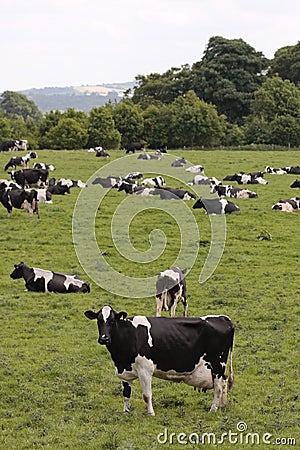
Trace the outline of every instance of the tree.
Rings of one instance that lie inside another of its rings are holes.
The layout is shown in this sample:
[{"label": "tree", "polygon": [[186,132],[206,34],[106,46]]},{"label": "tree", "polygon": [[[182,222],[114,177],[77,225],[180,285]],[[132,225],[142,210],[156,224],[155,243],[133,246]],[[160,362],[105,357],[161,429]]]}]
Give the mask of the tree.
[{"label": "tree", "polygon": [[263,79],[263,72],[268,68],[268,61],[261,52],[257,52],[249,45],[241,39],[236,39],[230,40],[217,36],[210,39],[203,57],[201,61],[195,63],[192,67],[193,89],[198,96],[207,102],[216,105],[219,114],[225,114],[229,121],[233,123],[242,124],[244,116],[248,115],[250,111],[250,102],[253,97],[254,92],[261,86]]},{"label": "tree", "polygon": [[149,148],[153,148],[158,149],[169,145],[171,133],[172,116],[170,107],[166,105],[162,105],[158,106],[154,105],[150,105],[143,113],[144,123],[144,131],[143,135],[147,143]]},{"label": "tree", "polygon": [[300,83],[300,41],[296,45],[292,46],[286,46],[281,48],[276,51],[273,59],[271,62],[271,66],[269,70],[268,75],[272,77],[278,74],[283,80],[287,79],[291,81],[296,85]]},{"label": "tree", "polygon": [[126,147],[130,142],[137,141],[141,141],[143,138],[143,132],[144,124],[142,111],[140,106],[133,103],[132,99],[124,99],[114,107],[113,112],[113,116],[117,130],[121,133],[121,143],[122,147]]},{"label": "tree", "polygon": [[69,118],[61,118],[56,126],[52,127],[49,131],[48,130],[42,140],[44,148],[55,149],[80,149],[86,146],[88,137],[87,130],[80,125],[75,119]]},{"label": "tree", "polygon": [[1,97],[0,103],[0,107],[3,111],[5,116],[12,118],[22,117],[26,121],[28,117],[30,117],[35,120],[41,120],[42,114],[36,105],[33,101],[28,99],[25,95],[21,94],[11,91],[4,91]]},{"label": "tree", "polygon": [[107,149],[109,148],[118,149],[120,145],[121,137],[120,133],[116,128],[113,116],[112,107],[109,105],[101,107],[91,109],[88,119],[88,146],[91,147],[101,146]]},{"label": "tree", "polygon": [[13,133],[12,125],[11,124],[10,120],[5,117],[4,117],[3,113],[0,112],[0,142],[4,140],[8,140],[12,139]]}]

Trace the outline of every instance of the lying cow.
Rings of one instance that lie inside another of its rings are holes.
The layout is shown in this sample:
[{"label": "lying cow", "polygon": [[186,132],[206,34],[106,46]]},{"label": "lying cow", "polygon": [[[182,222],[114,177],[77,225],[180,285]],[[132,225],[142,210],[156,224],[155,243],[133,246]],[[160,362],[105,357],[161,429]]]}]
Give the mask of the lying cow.
[{"label": "lying cow", "polygon": [[223,181],[237,181],[238,184],[262,184],[264,185],[269,183],[264,178],[260,176],[256,176],[252,174],[246,174],[242,172],[233,175],[229,175],[223,178]]},{"label": "lying cow", "polygon": [[95,178],[92,183],[94,185],[99,184],[103,187],[106,188],[110,188],[117,187],[121,184],[122,180],[122,178],[120,177],[115,177],[109,176],[105,178],[99,177]]},{"label": "lying cow", "polygon": [[[234,327],[229,317],[221,315],[208,316],[195,318],[175,318],[136,316],[128,317],[126,312],[117,312],[107,305],[96,312],[89,310],[84,313],[89,320],[97,320],[99,333],[98,341],[100,345],[105,345],[110,353],[116,369],[116,374],[123,383],[124,411],[129,413],[132,382],[138,378],[142,388],[143,399],[147,406],[148,415],[155,416],[152,401],[152,376],[176,382],[183,382],[198,389],[214,389],[214,398],[210,411],[215,411],[226,405],[227,397],[227,387],[231,388],[233,383],[232,353],[234,336]],[[229,374],[227,379],[225,373],[229,355]]]},{"label": "lying cow", "polygon": [[26,290],[29,291],[39,292],[70,293],[78,293],[76,292],[86,293],[90,292],[90,285],[87,281],[83,281],[75,275],[70,275],[37,268],[29,268],[23,261],[18,264],[14,265],[14,271],[9,275],[13,279],[18,279],[23,278],[25,281]]},{"label": "lying cow", "polygon": [[191,182],[190,182],[186,184],[190,186],[197,185],[210,185],[214,184],[217,185],[221,183],[217,178],[213,177],[209,177],[202,175],[196,175]]},{"label": "lying cow", "polygon": [[296,198],[285,199],[287,200],[281,200],[272,206],[272,209],[276,210],[280,210],[286,212],[293,212],[300,209],[300,198],[298,197],[294,197]]},{"label": "lying cow", "polygon": [[196,199],[196,195],[189,191],[184,189],[180,189],[169,187],[163,187],[156,189],[154,193],[156,195],[160,195],[160,198],[163,200],[167,199],[172,200],[183,200],[187,201],[192,199]]},{"label": "lying cow", "polygon": [[188,306],[186,298],[186,288],[185,271],[177,267],[173,267],[169,269],[159,273],[156,283],[156,304],[157,302],[156,316],[160,318],[162,310],[169,311],[171,317],[175,317],[175,314],[178,302],[182,302],[184,306],[184,317],[188,316],[187,315],[187,310]]},{"label": "lying cow", "polygon": [[229,213],[240,211],[239,207],[233,203],[224,199],[205,199],[199,198],[195,204],[193,205],[193,209],[203,208],[206,210],[207,214],[231,214]]},{"label": "lying cow", "polygon": [[213,194],[217,193],[219,197],[240,198],[256,198],[258,197],[257,193],[254,192],[247,189],[240,188],[229,185],[217,185],[213,184],[210,193]]},{"label": "lying cow", "polygon": [[203,166],[201,165],[193,165],[195,166],[191,166],[185,169],[188,172],[194,173],[203,172],[204,170]]},{"label": "lying cow", "polygon": [[82,188],[86,188],[87,186],[88,185],[80,180],[74,180],[62,178],[61,177],[57,184],[63,186],[67,186],[68,188],[77,187]]},{"label": "lying cow", "polygon": [[38,193],[34,190],[28,190],[20,189],[12,187],[6,187],[1,189],[0,190],[0,201],[7,210],[9,216],[10,216],[13,208],[19,209],[23,209],[29,213],[31,218],[35,212],[40,219],[38,204]]},{"label": "lying cow", "polygon": [[182,157],[182,158],[177,159],[171,163],[171,166],[174,167],[182,167],[188,162],[185,160],[186,159]]},{"label": "lying cow", "polygon": [[46,164],[42,162],[38,162],[40,163],[35,163],[34,162],[33,169],[41,169],[45,170],[52,171],[56,170],[55,166],[51,164]]},{"label": "lying cow", "polygon": [[104,149],[102,148],[98,148],[100,149],[95,149],[96,151],[96,155],[94,156],[98,157],[102,157],[109,158],[110,156],[108,152]]},{"label": "lying cow", "polygon": [[4,170],[6,171],[11,167],[12,169],[16,169],[17,166],[21,166],[25,168],[29,168],[29,165],[30,159],[34,159],[37,158],[37,153],[35,152],[29,152],[27,155],[23,156],[16,156],[11,158],[9,162],[5,165]]},{"label": "lying cow", "polygon": [[141,184],[144,186],[146,186],[161,187],[165,185],[166,184],[164,178],[161,176],[156,176],[158,177],[151,178],[147,178],[143,180]]},{"label": "lying cow", "polygon": [[127,181],[124,180],[120,185],[118,188],[118,191],[122,191],[124,190],[126,194],[131,194],[145,196],[154,195],[156,190],[152,188],[149,188],[144,186],[140,186],[136,183],[131,183]]},{"label": "lying cow", "polygon": [[22,188],[26,187],[30,187],[33,185],[37,185],[38,187],[42,187],[46,185],[48,180],[48,170],[36,169],[21,169],[23,170],[7,172],[11,175],[11,179],[21,186]]}]

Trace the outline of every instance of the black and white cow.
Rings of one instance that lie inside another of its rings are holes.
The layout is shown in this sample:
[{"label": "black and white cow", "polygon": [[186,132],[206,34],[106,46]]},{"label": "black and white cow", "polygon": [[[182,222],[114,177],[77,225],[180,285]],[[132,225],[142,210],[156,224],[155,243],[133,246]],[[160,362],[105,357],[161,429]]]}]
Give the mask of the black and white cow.
[{"label": "black and white cow", "polygon": [[161,176],[156,176],[158,177],[150,178],[145,178],[142,182],[141,184],[144,186],[146,186],[161,187],[165,185],[166,184],[164,178]]},{"label": "black and white cow", "polygon": [[143,174],[140,172],[136,171],[128,173],[125,177],[125,180],[133,179],[134,180],[138,180],[143,178]]},{"label": "black and white cow", "polygon": [[299,175],[300,173],[300,166],[293,166],[289,167],[286,167],[286,168],[288,172],[286,173],[291,174]]},{"label": "black and white cow", "polygon": [[42,162],[38,162],[40,163],[35,163],[34,162],[33,169],[41,169],[45,170],[52,171],[56,170],[55,166],[51,164],[46,164]]},{"label": "black and white cow", "polygon": [[283,175],[288,173],[287,172],[285,168],[275,168],[268,166],[265,167],[265,172],[269,174]]},{"label": "black and white cow", "polygon": [[[39,203],[40,204],[52,204],[52,195],[51,191],[47,190],[50,188],[44,188],[40,189],[35,189],[35,190],[37,193],[37,200]],[[28,192],[30,192],[30,189],[24,189]]]},{"label": "black and white cow", "polygon": [[144,149],[146,144],[143,142],[131,142],[126,148],[126,154],[129,154],[130,152],[135,153],[135,151],[145,150]]},{"label": "black and white cow", "polygon": [[272,206],[272,209],[287,212],[292,212],[296,211],[300,209],[300,198],[298,197],[294,197],[296,198],[292,198],[278,201],[277,203]]},{"label": "black and white cow", "polygon": [[[48,192],[52,195],[61,195],[70,194],[70,188],[67,186],[63,186],[54,182],[54,184],[49,185],[47,188],[47,192]],[[50,178],[49,182],[51,180]]]},{"label": "black and white cow", "polygon": [[292,188],[300,188],[300,180],[296,179],[290,186]]},{"label": "black and white cow", "polygon": [[211,199],[205,199],[199,198],[195,204],[193,205],[193,209],[203,208],[206,210],[207,214],[231,214],[229,213],[240,211],[239,207],[233,203],[224,199],[217,199],[219,198]]},{"label": "black and white cow", "polygon": [[172,162],[171,165],[173,167],[183,167],[187,162],[184,157],[180,158],[179,158]]},{"label": "black and white cow", "polygon": [[100,177],[96,177],[92,182],[92,185],[100,184],[102,187],[106,188],[110,188],[117,187],[121,184],[122,180],[122,178],[120,177],[115,177],[109,176],[105,178]]},{"label": "black and white cow", "polygon": [[156,190],[156,189],[143,186],[140,186],[136,183],[130,183],[124,180],[120,185],[118,188],[118,191],[122,191],[124,190],[126,194],[131,194],[143,196],[147,196],[154,195]]},{"label": "black and white cow", "polygon": [[21,186],[22,188],[27,187],[31,187],[32,185],[36,185],[40,187],[47,184],[48,176],[48,170],[38,169],[21,169],[23,170],[7,172],[11,174],[11,179]]},{"label": "black and white cow", "polygon": [[37,153],[35,152],[29,152],[27,155],[23,156],[16,156],[11,158],[9,162],[5,165],[4,170],[6,171],[11,167],[12,169],[16,169],[17,166],[21,166],[25,168],[29,168],[29,163],[30,159],[34,159],[37,158]]},{"label": "black and white cow", "polygon": [[262,185],[268,184],[268,181],[266,180],[262,177],[258,176],[254,176],[250,174],[246,174],[242,172],[231,175],[229,175],[223,178],[223,181],[237,181],[238,184],[264,184]]},{"label": "black and white cow", "polygon": [[28,267],[23,261],[18,264],[14,265],[14,271],[9,275],[13,279],[18,279],[23,278],[25,281],[26,290],[29,291],[41,292],[68,293],[78,293],[76,292],[86,293],[90,293],[90,284],[86,281],[82,280],[76,275],[70,275],[37,268]]},{"label": "black and white cow", "polygon": [[63,186],[67,186],[68,188],[77,187],[82,188],[86,188],[87,186],[88,185],[80,180],[73,180],[64,178],[60,178],[57,184]]},{"label": "black and white cow", "polygon": [[156,312],[156,316],[160,318],[162,310],[169,311],[171,317],[175,317],[175,314],[178,302],[182,302],[184,306],[184,317],[188,316],[187,315],[187,311],[188,305],[186,298],[186,288],[185,271],[180,269],[179,267],[173,267],[171,268],[159,273],[157,277],[156,286],[156,301],[157,305]]},{"label": "black and white cow", "polygon": [[0,151],[10,151],[23,150],[27,151],[27,147],[28,141],[26,140],[5,140],[7,141],[3,141],[0,146]]},{"label": "black and white cow", "polygon": [[247,189],[241,188],[236,187],[231,185],[217,185],[213,184],[210,193],[212,194],[217,193],[219,197],[240,198],[256,198],[258,197],[257,193],[254,192]]},{"label": "black and white cow", "polygon": [[19,209],[23,209],[28,212],[30,217],[35,213],[37,214],[38,218],[40,218],[38,206],[38,193],[34,190],[28,190],[20,189],[12,187],[6,187],[1,189],[0,190],[0,201],[7,210],[9,216],[10,216],[13,208]]},{"label": "black and white cow", "polygon": [[190,182],[186,184],[190,186],[197,185],[210,185],[214,184],[216,185],[221,184],[221,181],[214,177],[209,177],[202,175],[196,175],[191,182]]},{"label": "black and white cow", "polygon": [[201,165],[193,165],[195,166],[191,166],[185,169],[187,172],[196,173],[202,172],[204,171],[204,167]]},{"label": "black and white cow", "polygon": [[[129,412],[132,383],[135,379],[139,379],[141,385],[143,398],[147,406],[148,415],[155,416],[152,401],[152,376],[175,382],[183,382],[198,389],[214,389],[214,397],[210,411],[215,411],[227,404],[227,387],[231,389],[233,382],[233,372],[232,357],[234,334],[234,327],[229,317],[220,315],[191,318],[175,318],[138,316],[128,317],[126,312],[117,312],[107,305],[96,312],[89,310],[84,313],[89,320],[97,320],[99,334],[98,343],[106,346],[113,360],[117,375],[123,384],[124,412]],[[229,356],[229,370],[228,379],[225,373]]]},{"label": "black and white cow", "polygon": [[156,189],[154,194],[156,195],[160,195],[160,198],[163,200],[167,199],[168,200],[183,200],[187,201],[192,199],[196,199],[196,195],[189,191],[184,189],[180,189],[169,187],[161,187]]},{"label": "black and white cow", "polygon": [[94,156],[98,157],[102,157],[109,158],[110,156],[108,152],[104,149],[102,148],[98,148],[100,149],[96,149],[96,155]]}]

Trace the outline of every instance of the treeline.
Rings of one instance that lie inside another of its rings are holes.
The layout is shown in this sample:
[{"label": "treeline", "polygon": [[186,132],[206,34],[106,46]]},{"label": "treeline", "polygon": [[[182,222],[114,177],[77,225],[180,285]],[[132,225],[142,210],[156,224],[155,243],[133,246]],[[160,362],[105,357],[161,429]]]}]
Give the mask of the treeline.
[{"label": "treeline", "polygon": [[42,114],[34,102],[23,95],[8,90],[3,93],[0,100],[0,139],[28,139],[31,148],[66,149],[74,149],[101,146],[108,149],[116,149],[125,147],[132,141],[146,141],[149,148],[159,148],[165,146],[172,148],[186,148],[230,146],[249,144],[269,144],[300,147],[300,43],[277,50],[273,59],[269,60],[241,39],[229,40],[219,36],[210,38],[202,59],[191,66],[185,64],[179,68],[172,68],[163,74],[137,75],[135,87],[125,92],[125,97],[119,103],[112,101],[103,106],[92,108],[88,113],[70,108],[65,112],[55,110]]}]

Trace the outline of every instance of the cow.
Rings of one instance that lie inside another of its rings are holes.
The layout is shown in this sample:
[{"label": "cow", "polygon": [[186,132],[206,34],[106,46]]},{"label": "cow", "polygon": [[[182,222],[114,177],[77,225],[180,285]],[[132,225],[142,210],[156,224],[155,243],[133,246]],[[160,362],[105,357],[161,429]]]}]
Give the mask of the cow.
[{"label": "cow", "polygon": [[11,167],[12,169],[16,169],[17,166],[23,166],[24,168],[28,168],[30,159],[34,159],[37,158],[37,153],[35,152],[30,152],[24,156],[16,156],[11,158],[9,162],[5,165],[4,170],[6,171]]},{"label": "cow", "polygon": [[35,163],[34,162],[33,169],[41,169],[45,170],[52,171],[56,170],[55,166],[51,164],[46,164],[42,162],[38,162],[40,163]]},{"label": "cow", "polygon": [[144,149],[146,144],[143,142],[132,142],[130,143],[129,143],[125,150],[126,150],[126,154],[129,154],[130,152],[135,153],[135,151],[145,150]]},{"label": "cow", "polygon": [[171,268],[159,273],[157,277],[156,286],[156,301],[157,305],[156,312],[156,317],[160,317],[162,310],[169,311],[171,317],[175,317],[175,314],[178,302],[182,301],[184,308],[184,317],[188,316],[187,315],[187,311],[188,305],[186,298],[186,289],[185,270],[182,270],[178,267],[173,267]]},{"label": "cow", "polygon": [[[219,315],[190,318],[151,317],[141,316],[127,317],[127,313],[123,311],[118,313],[110,305],[105,305],[97,312],[90,310],[84,312],[85,316],[91,320],[97,320],[99,334],[98,343],[106,346],[114,363],[117,377],[122,380],[124,404],[123,411],[129,413],[132,382],[138,378],[141,384],[143,399],[147,406],[147,411],[150,416],[155,415],[152,403],[152,376],[175,382],[181,382],[199,389],[214,389],[214,396],[210,411],[217,411],[220,407],[225,407],[227,399],[227,387],[231,389],[233,382],[233,353],[234,325],[228,316]],[[228,357],[230,361],[228,379],[225,374]]]},{"label": "cow", "polygon": [[38,187],[42,187],[42,185],[46,185],[47,184],[48,176],[48,170],[38,169],[20,169],[22,170],[7,172],[11,175],[11,179],[21,186],[23,189],[26,185],[26,187],[30,187],[33,185],[37,185]]},{"label": "cow", "polygon": [[10,151],[23,150],[27,151],[27,147],[28,141],[26,140],[7,140],[2,142],[0,147],[0,151]]},{"label": "cow", "polygon": [[89,282],[82,280],[76,275],[70,275],[37,268],[28,267],[23,261],[14,266],[14,271],[9,275],[13,279],[19,279],[23,278],[25,282],[26,291],[42,292],[46,293],[50,292],[59,293],[90,293],[90,286]]},{"label": "cow", "polygon": [[28,190],[20,189],[12,187],[3,187],[0,190],[0,201],[7,210],[9,216],[10,216],[13,208],[19,209],[23,209],[29,213],[30,219],[35,212],[40,219],[38,204],[38,196],[37,191],[33,190]]},{"label": "cow", "polygon": [[213,194],[217,193],[219,197],[240,198],[256,198],[258,197],[257,193],[254,192],[247,189],[241,188],[236,187],[231,185],[217,185],[213,184],[211,188],[211,189],[210,193]]},{"label": "cow", "polygon": [[229,175],[223,178],[223,181],[237,181],[238,184],[261,184],[265,185],[269,182],[263,178],[264,177],[254,176],[250,174],[246,174],[242,172],[233,175]]},{"label": "cow", "polygon": [[208,185],[217,184],[215,185],[221,184],[221,181],[214,177],[209,177],[202,175],[198,174],[200,175],[196,175],[191,182],[190,182],[186,184],[190,186],[197,185]]},{"label": "cow", "polygon": [[150,160],[160,160],[162,156],[148,153],[142,153],[138,155],[137,159]]},{"label": "cow", "polygon": [[155,189],[146,187],[144,186],[140,186],[136,183],[128,183],[130,182],[124,180],[120,185],[118,188],[118,191],[122,191],[124,190],[126,194],[132,194],[144,196],[154,195],[155,193]]},{"label": "cow", "polygon": [[174,167],[183,167],[187,162],[184,157],[177,159],[171,163],[171,166]]},{"label": "cow", "polygon": [[86,188],[87,186],[88,185],[80,180],[74,180],[62,178],[61,177],[57,184],[63,186],[67,186],[68,188],[77,187],[82,188]]},{"label": "cow", "polygon": [[47,192],[48,192],[52,195],[61,195],[70,194],[70,189],[68,186],[64,185],[56,184],[55,183],[50,185],[47,188]]},{"label": "cow", "polygon": [[122,178],[120,177],[115,177],[109,176],[105,178],[99,177],[97,177],[93,180],[92,185],[100,184],[101,186],[105,188],[109,188],[118,187],[122,181]]},{"label": "cow", "polygon": [[285,168],[273,168],[269,166],[266,166],[265,168],[265,172],[269,174],[275,174],[280,175],[287,174],[287,172]]},{"label": "cow", "polygon": [[143,180],[141,184],[144,186],[148,185],[149,186],[157,187],[161,187],[165,185],[166,184],[164,178],[161,176],[156,176],[158,177],[151,178],[147,178]]},{"label": "cow", "polygon": [[136,179],[141,179],[143,178],[143,174],[140,172],[136,171],[128,173],[125,177],[125,180],[131,179],[138,180]]},{"label": "cow", "polygon": [[204,167],[201,165],[193,165],[195,166],[191,166],[185,169],[188,172],[195,173],[202,172],[204,171]]},{"label": "cow", "polygon": [[298,197],[294,197],[296,198],[292,198],[278,201],[277,203],[272,206],[272,209],[276,210],[280,210],[286,212],[293,212],[300,209],[300,198]]},{"label": "cow", "polygon": [[[52,194],[50,190],[49,192],[49,188],[44,188],[42,189],[35,189],[35,190],[37,193],[37,201],[41,204],[47,203],[48,204],[52,204]],[[30,192],[30,189],[24,189],[28,192]]]},{"label": "cow", "polygon": [[289,171],[286,173],[290,174],[292,174],[299,175],[300,173],[300,166],[290,166],[292,167],[287,167],[285,168]]},{"label": "cow", "polygon": [[108,152],[104,149],[102,147],[98,149],[96,149],[96,155],[94,156],[99,157],[104,157],[109,158],[110,156]]},{"label": "cow", "polygon": [[300,180],[296,179],[290,186],[292,188],[300,188]]},{"label": "cow", "polygon": [[156,195],[160,195],[160,198],[164,200],[165,199],[183,200],[187,201],[192,199],[196,199],[196,195],[189,191],[184,189],[180,189],[169,187],[160,187],[155,190],[154,194]]},{"label": "cow", "polygon": [[240,211],[239,207],[233,203],[224,199],[220,199],[216,198],[212,199],[202,199],[201,196],[193,206],[193,209],[203,208],[205,209],[207,214],[231,214],[229,213]]}]

